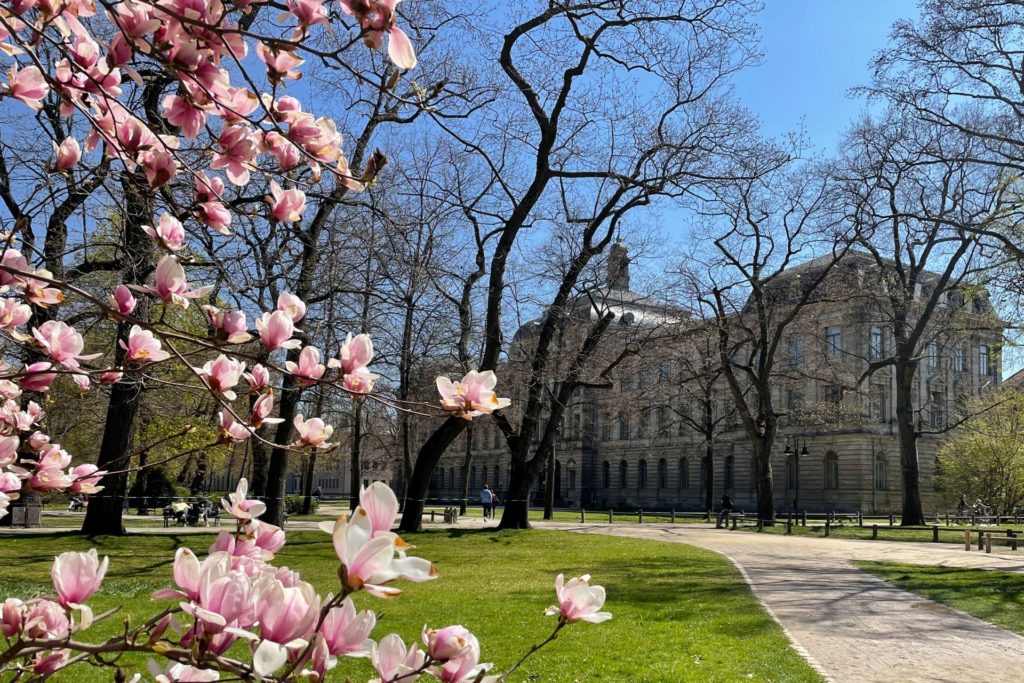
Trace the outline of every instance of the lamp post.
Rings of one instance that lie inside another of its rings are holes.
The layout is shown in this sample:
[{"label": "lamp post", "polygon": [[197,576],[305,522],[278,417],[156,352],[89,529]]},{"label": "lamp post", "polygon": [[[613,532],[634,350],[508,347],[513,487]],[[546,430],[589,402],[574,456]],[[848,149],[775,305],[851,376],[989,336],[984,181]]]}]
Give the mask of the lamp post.
[{"label": "lamp post", "polygon": [[[795,480],[795,495],[793,503],[794,513],[799,513],[800,462],[800,458],[805,457],[810,454],[807,446],[806,437],[798,436],[792,437],[793,444],[790,443],[790,437],[788,437],[784,451],[788,461],[789,456],[794,456]],[[803,446],[797,451],[793,446],[799,447],[802,441]]]}]

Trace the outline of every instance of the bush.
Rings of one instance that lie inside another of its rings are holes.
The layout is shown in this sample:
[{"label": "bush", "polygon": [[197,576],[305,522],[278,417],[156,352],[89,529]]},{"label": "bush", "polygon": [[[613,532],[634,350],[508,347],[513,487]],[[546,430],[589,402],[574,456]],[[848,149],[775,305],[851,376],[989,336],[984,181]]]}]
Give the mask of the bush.
[{"label": "bush", "polygon": [[[290,495],[285,497],[285,511],[289,516],[303,514],[303,503],[305,496],[301,495]],[[310,513],[315,513],[319,506],[319,501],[316,497],[312,497],[310,508]]]}]

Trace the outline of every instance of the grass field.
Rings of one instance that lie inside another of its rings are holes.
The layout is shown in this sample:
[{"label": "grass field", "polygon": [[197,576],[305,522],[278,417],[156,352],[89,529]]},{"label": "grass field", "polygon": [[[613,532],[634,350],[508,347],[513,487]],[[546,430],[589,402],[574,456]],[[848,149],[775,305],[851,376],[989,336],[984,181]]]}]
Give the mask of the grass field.
[{"label": "grass field", "polygon": [[881,578],[898,587],[931,599],[995,624],[1024,635],[1024,574],[996,571],[947,567],[936,567],[869,562],[857,562],[856,566]]},{"label": "grass field", "polygon": [[[426,532],[407,538],[418,546],[415,554],[434,560],[443,578],[421,585],[405,584],[406,595],[387,603],[360,595],[357,605],[377,609],[380,618],[375,637],[394,630],[408,640],[417,639],[424,622],[436,627],[461,622],[480,637],[485,660],[506,669],[532,644],[545,638],[555,622],[541,613],[554,602],[553,581],[558,572],[574,575],[587,572],[609,592],[606,607],[615,617],[602,625],[575,624],[516,673],[510,681],[583,682],[777,681],[794,683],[821,680],[791,648],[781,631],[758,604],[736,570],[720,555],[685,546],[629,539],[544,532],[506,532],[447,530]],[[122,615],[96,626],[97,636],[118,628],[118,620],[154,612],[148,597],[154,589],[168,585],[173,549],[183,543],[202,553],[213,537],[160,535],[120,538],[40,535],[3,538],[0,549],[0,597],[49,593],[49,566],[56,551],[95,547],[112,558],[109,576],[100,592],[90,602],[96,611],[123,605]],[[325,534],[295,531],[276,562],[297,569],[324,594],[336,588],[334,553]],[[329,680],[367,680],[371,671],[364,661],[345,660]],[[58,679],[78,683],[111,680],[111,672],[85,669]]]}]

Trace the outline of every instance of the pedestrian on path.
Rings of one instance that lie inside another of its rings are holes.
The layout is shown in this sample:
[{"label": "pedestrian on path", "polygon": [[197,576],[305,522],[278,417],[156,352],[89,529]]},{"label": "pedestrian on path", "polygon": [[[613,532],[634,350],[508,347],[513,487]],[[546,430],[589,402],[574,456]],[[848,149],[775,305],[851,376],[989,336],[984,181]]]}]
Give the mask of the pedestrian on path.
[{"label": "pedestrian on path", "polygon": [[716,528],[721,528],[723,524],[723,519],[728,525],[728,515],[733,511],[733,505],[731,499],[728,495],[723,494],[720,506],[720,510],[717,517]]},{"label": "pedestrian on path", "polygon": [[487,519],[491,516],[493,501],[493,494],[486,483],[480,493],[480,497],[483,509],[483,518]]}]

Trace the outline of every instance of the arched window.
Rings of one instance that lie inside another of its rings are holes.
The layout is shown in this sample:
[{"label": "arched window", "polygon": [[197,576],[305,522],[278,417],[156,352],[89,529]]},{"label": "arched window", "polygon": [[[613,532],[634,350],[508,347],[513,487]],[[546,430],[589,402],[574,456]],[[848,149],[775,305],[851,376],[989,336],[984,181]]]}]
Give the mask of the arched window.
[{"label": "arched window", "polygon": [[488,476],[488,469],[487,465],[483,465],[482,470],[482,485],[489,485]]},{"label": "arched window", "polygon": [[624,461],[620,461],[619,470],[619,484],[620,488],[627,488],[628,484],[628,466],[627,462],[623,460]]},{"label": "arched window", "polygon": [[475,465],[470,467],[470,478],[469,487],[471,491],[476,491],[477,485],[477,470]]},{"label": "arched window", "polygon": [[667,462],[665,458],[660,458],[658,464],[658,488],[667,488],[668,484],[667,480],[668,476],[667,469]]},{"label": "arched window", "polygon": [[689,467],[688,458],[684,457],[678,459],[678,489],[689,489]]},{"label": "arched window", "polygon": [[647,463],[645,459],[641,459],[638,464],[638,488],[642,489],[647,488]]},{"label": "arched window", "polygon": [[839,488],[839,462],[838,455],[832,451],[828,451],[825,456],[825,489],[835,490]]},{"label": "arched window", "polygon": [[445,480],[443,467],[437,469],[438,477],[438,489],[443,489]]},{"label": "arched window", "polygon": [[449,488],[455,489],[458,487],[458,483],[456,480],[455,472],[455,468],[451,467],[449,470]]},{"label": "arched window", "polygon": [[796,455],[792,454],[786,457],[786,473],[787,489],[796,489],[797,485],[797,472]]},{"label": "arched window", "polygon": [[724,466],[724,488],[730,490],[734,488],[734,456],[729,456],[725,457]]},{"label": "arched window", "polygon": [[885,456],[882,452],[875,455],[874,470],[875,488],[878,490],[885,490],[888,488],[887,475],[887,461]]},{"label": "arched window", "polygon": [[602,480],[603,488],[607,489],[611,487],[610,470],[610,463],[606,461],[602,463]]}]

